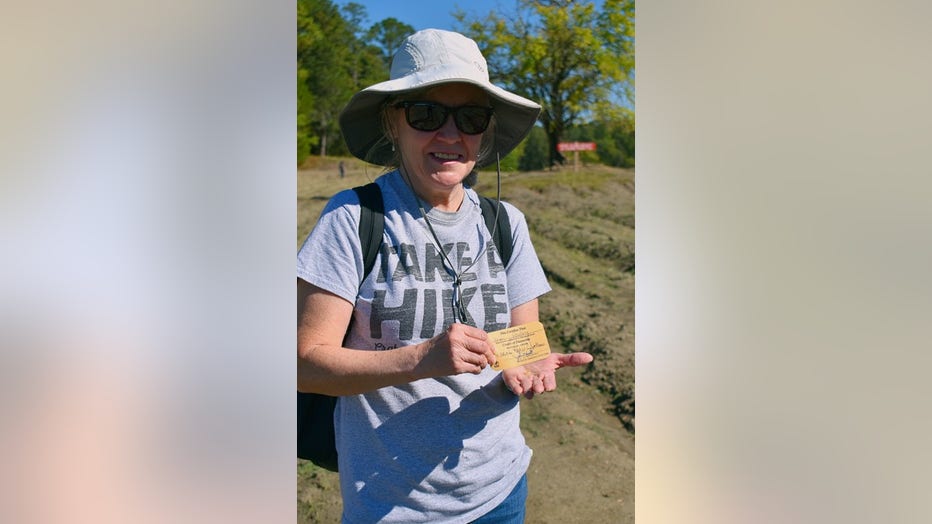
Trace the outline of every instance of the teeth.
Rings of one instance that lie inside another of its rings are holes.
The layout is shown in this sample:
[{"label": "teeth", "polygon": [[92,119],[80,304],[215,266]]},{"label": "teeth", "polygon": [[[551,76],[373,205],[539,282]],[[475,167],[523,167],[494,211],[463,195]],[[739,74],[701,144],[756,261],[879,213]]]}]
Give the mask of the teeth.
[{"label": "teeth", "polygon": [[456,160],[459,156],[460,155],[449,153],[434,153],[434,157],[435,156],[441,159],[448,160]]}]

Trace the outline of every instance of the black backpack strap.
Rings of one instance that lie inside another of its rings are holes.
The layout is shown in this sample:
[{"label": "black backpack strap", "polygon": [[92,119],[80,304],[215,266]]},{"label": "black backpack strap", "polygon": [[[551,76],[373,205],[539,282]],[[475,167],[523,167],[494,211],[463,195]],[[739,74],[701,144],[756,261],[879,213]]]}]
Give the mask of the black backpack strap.
[{"label": "black backpack strap", "polygon": [[495,219],[496,200],[480,195],[480,208],[487,227],[490,232],[494,232],[493,240],[500,255],[504,266],[507,267],[511,257],[513,248],[513,238],[509,219],[507,211],[502,208],[499,213],[496,226]]},{"label": "black backpack strap", "polygon": [[360,284],[372,270],[382,242],[384,227],[384,207],[381,190],[377,184],[373,182],[362,186],[353,187],[359,199],[361,208],[358,232],[364,260],[364,270]]},{"label": "black backpack strap", "polygon": [[[353,188],[360,200],[361,210],[358,232],[364,259],[364,270],[362,281],[370,273],[374,267],[375,260],[381,246],[384,228],[384,206],[381,191],[378,185],[375,182]],[[484,220],[489,231],[495,233],[493,239],[504,264],[507,268],[513,249],[513,238],[507,211],[503,210],[499,211],[497,227],[495,213],[496,203],[493,199],[480,195],[480,206]]]}]

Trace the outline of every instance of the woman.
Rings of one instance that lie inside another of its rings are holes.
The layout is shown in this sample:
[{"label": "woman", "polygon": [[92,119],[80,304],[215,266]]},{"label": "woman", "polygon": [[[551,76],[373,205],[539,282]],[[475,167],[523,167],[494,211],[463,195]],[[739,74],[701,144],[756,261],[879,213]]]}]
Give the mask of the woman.
[{"label": "woman", "polygon": [[385,223],[383,241],[373,272],[363,276],[362,252],[357,232],[361,206],[355,192],[347,190],[332,197],[298,255],[298,390],[341,396],[334,414],[345,522],[523,522],[526,493],[526,472],[531,455],[519,428],[519,396],[531,397],[556,388],[555,369],[592,362],[589,353],[551,354],[547,359],[499,373],[490,368],[496,358],[487,332],[538,321],[538,297],[550,289],[529,237],[524,216],[510,204],[500,204],[512,227],[513,247],[509,265],[504,268],[481,214],[476,193],[469,186],[476,168],[507,154],[529,133],[541,108],[537,104],[489,83],[486,62],[474,41],[452,31],[425,30],[408,37],[394,58],[390,79],[358,92],[340,115],[340,126],[352,154],[390,170],[376,180],[383,196]]}]

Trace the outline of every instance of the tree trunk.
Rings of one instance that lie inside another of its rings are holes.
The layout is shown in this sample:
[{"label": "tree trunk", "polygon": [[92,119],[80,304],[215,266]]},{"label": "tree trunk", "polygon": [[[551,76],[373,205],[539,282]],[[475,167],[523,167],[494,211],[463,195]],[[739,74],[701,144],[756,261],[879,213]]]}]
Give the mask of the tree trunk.
[{"label": "tree trunk", "polygon": [[565,157],[558,151],[557,146],[562,136],[562,129],[551,129],[551,126],[545,124],[545,130],[547,134],[549,154],[549,166],[551,169],[558,165],[562,165],[565,161]]},{"label": "tree trunk", "polygon": [[322,158],[326,156],[329,131],[330,114],[327,112],[322,112],[320,115],[319,129],[320,145],[320,155]]}]

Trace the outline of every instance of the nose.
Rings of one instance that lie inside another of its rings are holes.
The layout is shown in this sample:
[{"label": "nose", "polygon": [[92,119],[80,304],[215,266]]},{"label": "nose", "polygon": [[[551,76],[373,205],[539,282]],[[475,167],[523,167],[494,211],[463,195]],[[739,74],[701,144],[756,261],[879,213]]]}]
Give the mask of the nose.
[{"label": "nose", "polygon": [[449,141],[456,141],[462,138],[459,129],[455,126],[454,117],[452,113],[449,113],[442,126],[437,131],[437,137]]}]

